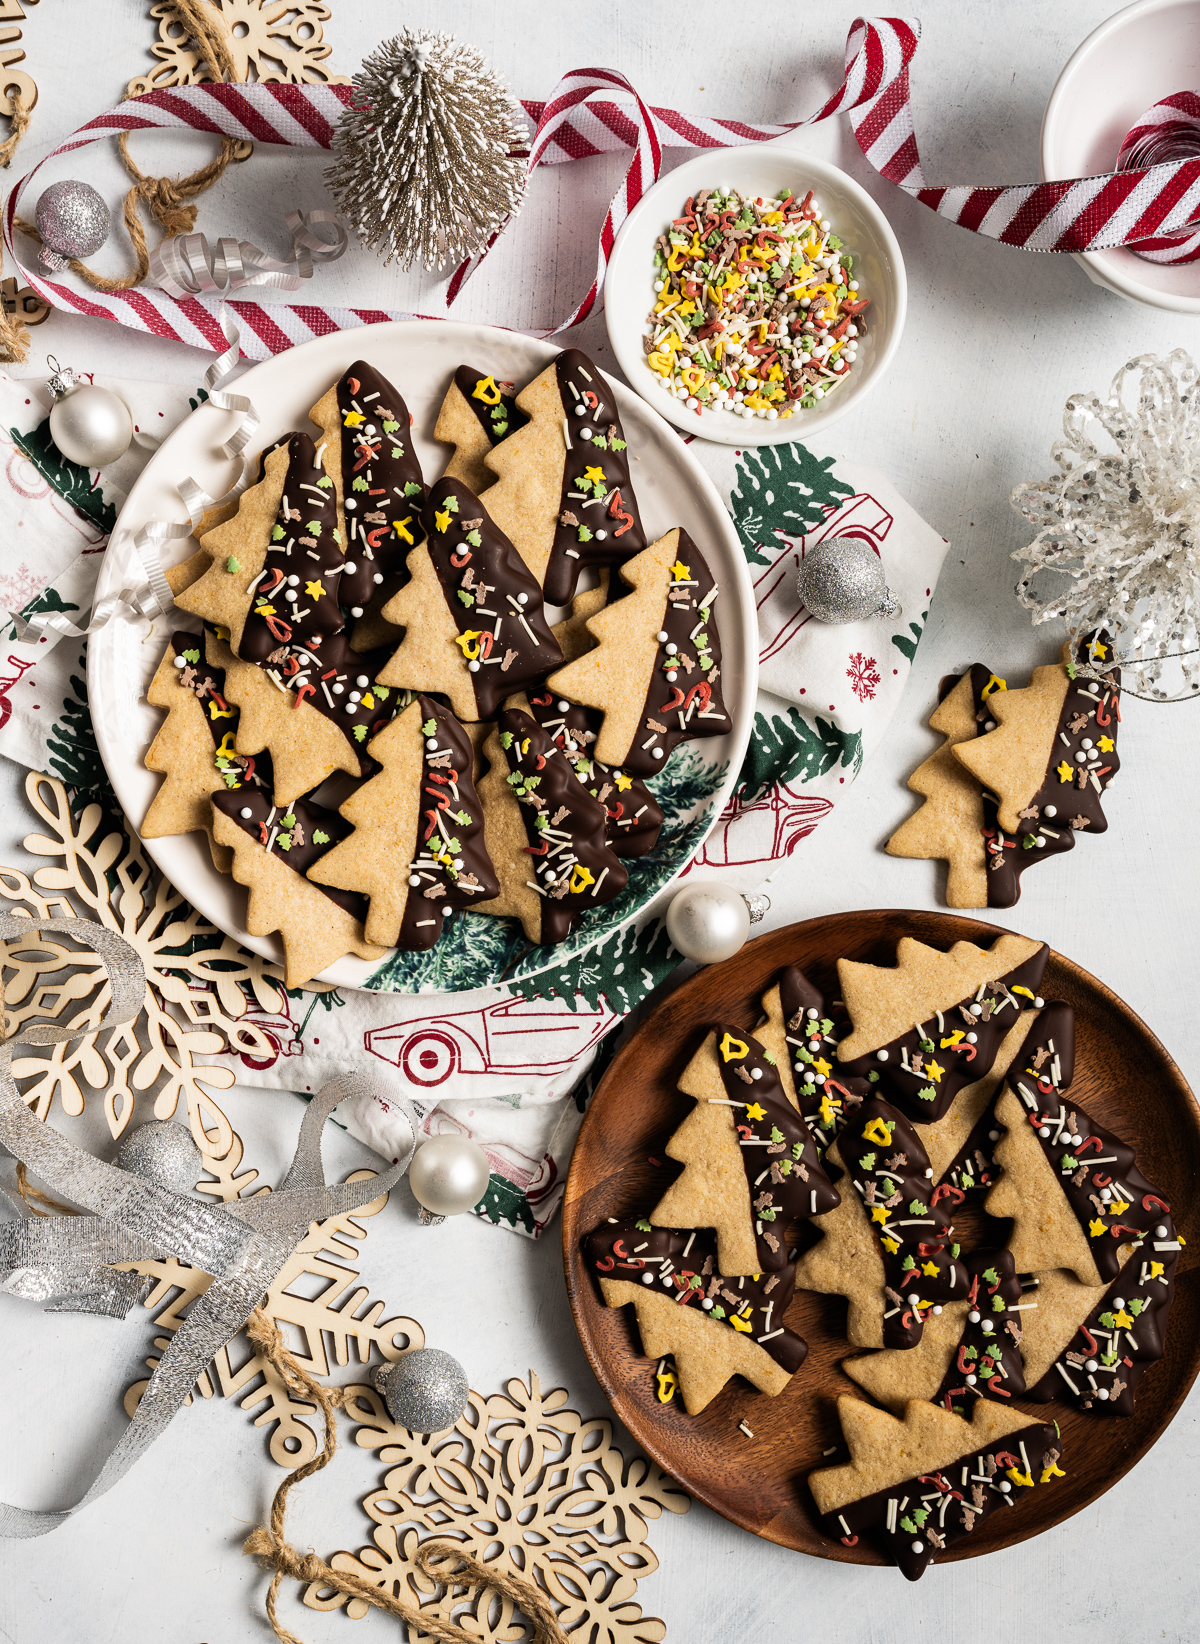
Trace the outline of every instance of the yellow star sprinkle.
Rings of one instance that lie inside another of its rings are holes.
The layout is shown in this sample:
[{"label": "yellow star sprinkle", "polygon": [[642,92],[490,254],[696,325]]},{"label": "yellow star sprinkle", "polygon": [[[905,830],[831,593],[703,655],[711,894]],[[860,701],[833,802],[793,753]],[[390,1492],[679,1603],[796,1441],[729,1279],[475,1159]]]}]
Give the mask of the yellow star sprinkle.
[{"label": "yellow star sprinkle", "polygon": [[1128,1202],[1115,1200],[1110,1202],[1108,1209],[1109,1215],[1123,1215],[1129,1208]]},{"label": "yellow star sprinkle", "polygon": [[439,532],[444,534],[450,523],[451,517],[450,513],[445,510],[435,512],[435,523]]},{"label": "yellow star sprinkle", "polygon": [[585,477],[594,484],[604,482],[605,477],[602,467],[598,466],[589,466],[585,468]]},{"label": "yellow star sprinkle", "polygon": [[352,410],[346,414],[343,426],[353,428],[365,423],[365,418],[363,414]]},{"label": "yellow star sprinkle", "polygon": [[889,1213],[886,1206],[876,1206],[872,1207],[871,1214],[871,1220],[882,1225],[886,1224],[889,1218]]},{"label": "yellow star sprinkle", "polygon": [[306,596],[314,600],[325,596],[326,591],[321,580],[308,580],[305,585],[305,592]]},{"label": "yellow star sprinkle", "polygon": [[1073,776],[1073,767],[1063,761],[1056,769],[1058,775],[1061,783],[1065,783],[1071,781]]},{"label": "yellow star sprinkle", "polygon": [[1089,647],[1090,653],[1093,660],[1103,660],[1107,659],[1108,649],[1104,643],[1094,640]]},{"label": "yellow star sprinkle", "polygon": [[922,1266],[922,1271],[926,1276],[937,1277],[939,1270],[936,1263],[932,1261],[926,1261]]},{"label": "yellow star sprinkle", "polygon": [[624,792],[629,790],[633,786],[632,779],[622,772],[617,772],[614,776],[615,784],[619,792]]},{"label": "yellow star sprinkle", "polygon": [[1100,751],[1105,753],[1112,752],[1115,746],[1113,739],[1107,736],[1101,736],[1097,742],[1097,746]]},{"label": "yellow star sprinkle", "polygon": [[747,1118],[753,1121],[759,1121],[765,1118],[766,1112],[764,1108],[758,1103],[752,1103],[747,1106],[746,1111]]},{"label": "yellow star sprinkle", "polygon": [[823,1058],[815,1058],[811,1064],[812,1072],[828,1077],[832,1070],[832,1064]]},{"label": "yellow star sprinkle", "polygon": [[935,1083],[939,1083],[945,1071],[936,1061],[930,1061],[925,1064],[925,1075]]},{"label": "yellow star sprinkle", "polygon": [[409,515],[402,520],[392,520],[392,527],[396,534],[411,545],[415,542],[412,534],[407,528],[413,516]]},{"label": "yellow star sprinkle", "polygon": [[1126,1310],[1122,1309],[1113,1314],[1114,1327],[1118,1329],[1132,1329],[1134,1323],[1134,1319]]},{"label": "yellow star sprinkle", "polygon": [[1164,1264],[1157,1262],[1150,1262],[1149,1267],[1150,1267],[1149,1278],[1154,1279],[1162,1276],[1164,1269]]},{"label": "yellow star sprinkle", "polygon": [[1094,1238],[1103,1235],[1106,1230],[1105,1225],[1101,1220],[1095,1219],[1089,1222],[1089,1235]]},{"label": "yellow star sprinkle", "polygon": [[677,582],[690,580],[690,568],[677,560],[670,568],[673,580]]},{"label": "yellow star sprinkle", "polygon": [[884,1237],[879,1241],[883,1247],[889,1254],[894,1256],[899,1251],[899,1241],[889,1237]]}]

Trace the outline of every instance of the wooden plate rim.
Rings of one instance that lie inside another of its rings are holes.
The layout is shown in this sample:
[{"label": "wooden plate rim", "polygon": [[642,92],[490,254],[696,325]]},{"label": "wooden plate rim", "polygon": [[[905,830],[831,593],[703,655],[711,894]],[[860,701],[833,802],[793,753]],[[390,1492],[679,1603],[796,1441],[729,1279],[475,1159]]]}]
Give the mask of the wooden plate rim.
[{"label": "wooden plate rim", "polygon": [[[593,1116],[621,1083],[626,1065],[644,1037],[653,1036],[686,994],[717,972],[734,973],[757,948],[789,939],[798,943],[804,935],[842,916],[824,915],[761,934],[720,965],[702,968],[659,1002],[615,1056],[592,1097],[577,1138],[565,1186],[562,1216],[563,1259],[566,1288],[576,1330],[588,1361],[614,1411],[643,1450],[694,1497],[738,1527],[781,1546],[840,1562],[880,1566],[890,1562],[864,1540],[852,1549],[814,1534],[812,1543],[802,1544],[783,1527],[778,1532],[746,1521],[701,1478],[680,1474],[676,1459],[658,1441],[659,1433],[627,1399],[609,1374],[606,1356],[594,1340],[587,1308],[600,1309],[582,1254],[577,1205],[589,1188],[580,1189],[580,1143]],[[1192,1344],[1190,1362],[1156,1428],[1101,1481],[1077,1499],[1064,1497],[1064,1508],[1049,1525],[1026,1526],[1020,1521],[1004,1537],[1002,1547],[1014,1546],[1066,1521],[1108,1492],[1149,1452],[1170,1426],[1200,1373],[1200,1340]],[[1081,988],[1098,994],[1161,1057],[1164,1070],[1191,1111],[1194,1131],[1200,1136],[1200,1104],[1177,1063],[1155,1033],[1120,996],[1076,962],[1051,947],[1048,961],[1061,965]],[[945,932],[944,947],[963,939],[975,941],[1012,932],[984,921],[930,909],[861,909],[845,916],[884,925],[908,919],[937,920]],[[981,1556],[998,1549],[964,1537],[948,1549],[939,1563]]]}]

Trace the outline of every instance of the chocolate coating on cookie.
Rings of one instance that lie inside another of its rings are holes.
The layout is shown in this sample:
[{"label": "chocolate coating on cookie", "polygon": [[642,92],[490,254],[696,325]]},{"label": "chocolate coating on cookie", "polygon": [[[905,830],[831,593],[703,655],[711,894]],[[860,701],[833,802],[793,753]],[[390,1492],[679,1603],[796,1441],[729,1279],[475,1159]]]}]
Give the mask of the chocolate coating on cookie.
[{"label": "chocolate coating on cookie", "polygon": [[629,881],[626,869],[605,844],[605,809],[583,788],[563,753],[527,713],[505,709],[497,716],[497,729],[510,772],[509,784],[521,810],[528,842],[524,849],[529,859],[529,880],[541,897],[541,942],[548,945],[562,941],[579,915],[617,897]]},{"label": "chocolate coating on cookie", "polygon": [[[214,806],[279,860],[303,877],[314,864],[352,831],[350,824],[334,811],[301,798],[288,808],[275,806],[271,793],[258,789],[243,788],[236,792],[216,793],[211,797]],[[368,899],[356,893],[309,881],[316,889],[361,922],[366,918]]]},{"label": "chocolate coating on cookie", "polygon": [[775,1065],[752,1037],[724,1023],[716,1028],[716,1056],[727,1099],[733,1110],[737,1139],[749,1190],[758,1258],[763,1272],[780,1271],[787,1263],[786,1227],[791,1222],[826,1213],[839,1205],[841,1196],[824,1171],[811,1131],[786,1097]]},{"label": "chocolate coating on cookie", "polygon": [[336,391],[341,430],[341,458],[346,529],[345,563],[338,589],[338,601],[348,611],[364,609],[397,572],[404,572],[406,553],[423,539],[422,507],[426,490],[412,435],[410,411],[396,387],[364,360],[357,360],[339,380]]},{"label": "chocolate coating on cookie", "polygon": [[578,350],[566,349],[556,358],[556,375],[566,423],[564,438],[566,447],[560,511],[544,582],[544,596],[549,604],[566,606],[575,594],[580,571],[586,566],[620,564],[648,546],[632,485],[627,447],[612,387],[592,361]]},{"label": "chocolate coating on cookie", "polygon": [[536,684],[562,662],[562,653],[546,621],[540,588],[511,542],[492,522],[479,498],[461,481],[444,477],[431,488],[424,512],[428,551],[459,634],[459,647],[471,675],[480,719],[491,719],[508,696]]},{"label": "chocolate coating on cookie", "polygon": [[959,1091],[983,1077],[991,1068],[1003,1039],[1022,1009],[1034,1003],[1050,951],[1044,943],[1033,956],[994,982],[984,984],[978,991],[874,1051],[840,1064],[843,1071],[861,1078],[877,1073],[880,1093],[922,1123],[935,1122],[945,1115]]},{"label": "chocolate coating on cookie", "polygon": [[515,384],[498,380],[490,375],[464,364],[456,369],[454,380],[456,386],[493,446],[527,423],[529,419],[516,405]]},{"label": "chocolate coating on cookie", "polygon": [[804,1361],[808,1346],[802,1337],[783,1326],[783,1315],[794,1294],[794,1264],[788,1263],[774,1273],[728,1278],[717,1272],[717,1240],[711,1229],[679,1230],[651,1226],[644,1218],[625,1217],[602,1223],[584,1239],[585,1260],[597,1277],[641,1283],[721,1325],[747,1335],[787,1372],[794,1373]]},{"label": "chocolate coating on cookie", "polygon": [[648,853],[656,843],[664,817],[661,805],[643,780],[595,761],[590,751],[595,742],[603,717],[600,711],[568,702],[547,688],[529,694],[530,709],[537,722],[565,754],[587,791],[606,808],[606,837],[614,854],[630,860]]},{"label": "chocolate coating on cookie", "polygon": [[263,573],[255,584],[238,649],[239,657],[262,666],[282,645],[301,644],[318,649],[325,638],[344,627],[337,588],[345,560],[338,536],[335,492],[308,434],[294,432],[287,441],[288,465],[283,491],[265,558]]}]

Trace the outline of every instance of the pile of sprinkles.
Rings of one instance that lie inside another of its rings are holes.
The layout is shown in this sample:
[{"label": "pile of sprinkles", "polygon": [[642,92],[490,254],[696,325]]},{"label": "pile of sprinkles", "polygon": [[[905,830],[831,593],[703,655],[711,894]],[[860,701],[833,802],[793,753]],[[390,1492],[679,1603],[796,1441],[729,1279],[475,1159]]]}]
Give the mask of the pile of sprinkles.
[{"label": "pile of sprinkles", "polygon": [[699,415],[706,409],[727,410],[745,418],[788,419],[796,409],[811,410],[851,376],[868,299],[860,295],[853,262],[810,190],[801,202],[788,188],[772,199],[748,199],[732,189],[707,189],[688,199],[683,212],[656,241],[653,303],[643,344],[646,362],[662,388]]}]

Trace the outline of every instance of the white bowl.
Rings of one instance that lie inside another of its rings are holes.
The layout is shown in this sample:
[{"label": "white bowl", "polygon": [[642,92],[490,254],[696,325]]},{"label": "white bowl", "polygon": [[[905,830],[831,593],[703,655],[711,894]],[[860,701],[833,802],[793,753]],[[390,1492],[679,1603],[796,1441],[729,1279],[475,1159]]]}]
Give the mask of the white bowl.
[{"label": "white bowl", "polygon": [[[899,345],[906,313],[907,282],[899,244],[881,209],[859,184],[836,166],[812,156],[792,139],[721,150],[707,150],[661,178],[632,211],[616,239],[605,282],[606,322],[610,341],[627,381],[654,409],[689,434],[739,447],[790,442],[820,431],[855,407],[882,375]],[[771,196],[787,185],[800,197],[813,188],[823,213],[854,258],[854,277],[860,281],[860,296],[870,297],[858,359],[845,386],[810,410],[795,412],[787,421],[740,417],[731,411],[687,411],[685,404],[656,385],[662,380],[646,366],[642,345],[646,318],[653,304],[654,242],[693,194],[712,186],[734,188],[743,194]]]},{"label": "white bowl", "polygon": [[[1077,48],[1058,78],[1046,108],[1039,141],[1042,180],[1058,180],[1113,172],[1122,142],[1139,117],[1165,96],[1200,85],[1200,0],[1138,0],[1106,20]],[[1128,300],[1184,314],[1200,315],[1200,263],[1165,265],[1148,261],[1125,248],[1074,254],[1094,283]]]}]

